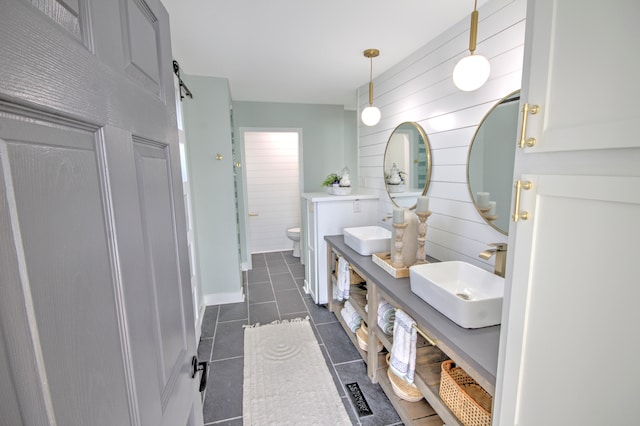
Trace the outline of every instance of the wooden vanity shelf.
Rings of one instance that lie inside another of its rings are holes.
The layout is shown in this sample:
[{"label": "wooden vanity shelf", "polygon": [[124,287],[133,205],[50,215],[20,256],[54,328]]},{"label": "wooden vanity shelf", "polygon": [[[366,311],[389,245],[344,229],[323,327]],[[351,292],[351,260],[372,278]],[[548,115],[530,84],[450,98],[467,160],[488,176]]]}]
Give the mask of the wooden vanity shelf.
[{"label": "wooden vanity shelf", "polygon": [[[350,289],[349,300],[355,310],[362,318],[365,323],[367,322],[367,313],[365,309],[367,302],[366,296],[367,292],[363,284],[352,285]],[[362,350],[359,346],[356,334],[351,331],[340,313],[344,306],[345,301],[341,301],[333,300],[332,303],[333,310],[340,323],[347,333],[350,339],[358,351],[365,362],[367,362],[367,352]]]},{"label": "wooden vanity shelf", "polygon": [[387,367],[383,354],[378,363],[380,366],[377,371],[378,382],[389,400],[396,410],[402,421],[406,425],[442,426],[443,421],[429,403],[425,399],[415,402],[410,402],[400,399],[394,392],[392,386],[387,375]]},{"label": "wooden vanity shelf", "polygon": [[[414,383],[434,410],[439,414],[443,422],[448,425],[462,425],[458,419],[449,408],[444,403],[440,397],[439,393],[441,372],[441,363],[446,360],[450,359],[447,355],[436,346],[432,346],[419,332],[417,336],[416,362],[414,378]],[[388,352],[391,352],[393,341],[393,336],[387,335],[378,327],[376,329],[377,336],[383,343]],[[380,297],[388,301],[393,299],[385,293],[380,292]],[[396,309],[398,308],[393,302],[392,304]]]},{"label": "wooden vanity shelf", "polygon": [[[349,276],[350,284],[353,285],[364,283],[365,281],[354,269],[350,267]],[[335,260],[334,265],[332,272],[332,276],[334,277],[334,280],[337,280],[338,261],[339,257],[338,255]]]},{"label": "wooden vanity shelf", "polygon": [[[439,396],[439,392],[441,371],[441,362],[450,358],[437,348],[431,345],[418,334],[414,383],[418,388],[430,405],[439,415],[443,422],[449,425],[460,425],[461,423],[444,403]],[[377,338],[380,339],[387,351],[390,353],[393,342],[392,336],[384,334],[381,329],[377,326]],[[382,381],[382,376],[378,375],[379,381]]]},{"label": "wooden vanity shelf", "polygon": [[359,286],[353,286],[352,284],[350,291],[349,300],[354,307],[358,313],[366,323],[367,313],[365,310],[365,306],[367,305],[367,293],[366,289]]},{"label": "wooden vanity shelf", "polygon": [[[344,244],[343,235],[325,237],[327,244],[328,265],[334,264],[337,256],[344,256],[355,272],[365,280],[363,284],[351,286],[350,301],[368,327],[368,342],[378,338],[385,349],[380,353],[368,353],[360,349],[356,335],[349,330],[340,313],[344,303],[329,299],[329,310],[334,312],[356,348],[367,364],[368,375],[372,381],[379,384],[405,424],[410,425],[435,425],[462,426],[460,422],[439,397],[441,362],[447,359],[451,359],[477,381],[490,395],[494,395],[500,327],[496,326],[479,329],[462,329],[410,291],[409,278],[394,278],[373,262],[371,256],[361,256]],[[377,306],[380,299],[386,300],[396,309],[401,309],[414,319],[419,330],[427,335],[428,340],[418,334],[416,365],[414,383],[424,397],[420,402],[409,402],[401,399],[394,392],[387,375],[386,353],[392,351],[393,337],[385,334],[377,324]],[[334,271],[329,270],[329,292],[337,282]],[[372,312],[371,317],[365,309],[366,304]],[[429,261],[438,262],[430,257]]]}]

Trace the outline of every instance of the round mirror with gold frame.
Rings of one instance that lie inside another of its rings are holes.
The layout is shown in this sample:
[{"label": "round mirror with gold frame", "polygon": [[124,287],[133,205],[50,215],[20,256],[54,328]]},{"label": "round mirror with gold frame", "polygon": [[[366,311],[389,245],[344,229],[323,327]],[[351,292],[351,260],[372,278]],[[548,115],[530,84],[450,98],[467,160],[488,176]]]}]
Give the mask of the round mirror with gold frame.
[{"label": "round mirror with gold frame", "polygon": [[413,122],[403,122],[393,130],[388,140],[385,151],[383,164],[385,187],[393,204],[399,207],[414,208],[419,195],[425,195],[430,182],[431,170],[431,156],[428,138],[421,126]]},{"label": "round mirror with gold frame", "polygon": [[520,94],[519,90],[509,94],[499,101],[485,116],[476,130],[469,149],[467,164],[467,179],[469,192],[475,206],[482,218],[495,229],[504,234],[508,234],[511,198],[513,183],[513,175]]}]

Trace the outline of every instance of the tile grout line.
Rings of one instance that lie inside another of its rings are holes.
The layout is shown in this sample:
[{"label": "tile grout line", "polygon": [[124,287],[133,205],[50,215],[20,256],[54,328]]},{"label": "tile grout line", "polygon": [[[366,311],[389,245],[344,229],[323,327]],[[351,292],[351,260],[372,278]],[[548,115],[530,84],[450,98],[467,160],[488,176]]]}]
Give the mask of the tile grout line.
[{"label": "tile grout line", "polygon": [[[363,359],[358,359],[335,363],[327,345],[319,331],[318,326],[332,324],[339,322],[334,312],[331,316],[332,320],[316,323],[311,312],[313,308],[308,304],[309,294],[304,292],[304,288],[298,285],[298,280],[293,276],[292,266],[296,263],[288,263],[284,252],[279,252],[296,287],[287,290],[297,289],[305,307],[304,311],[288,313],[285,316],[307,315],[314,330],[317,342],[321,349],[327,356],[326,360],[329,368],[333,370],[336,380],[336,384],[343,392],[342,403],[349,412],[349,416],[353,424],[359,426],[366,424],[357,416],[357,412],[345,386],[345,382],[338,372],[338,367],[366,363]],[[288,272],[278,272],[272,273],[265,254],[263,252],[264,266],[269,280],[259,283],[249,283],[248,271],[246,271],[246,281],[247,296],[245,302],[247,311],[246,320],[251,325],[250,305],[257,305],[275,302],[278,318],[282,319],[281,307],[277,297],[273,279],[274,275],[286,274]],[[250,286],[254,284],[265,284],[269,283],[275,300],[249,304],[249,297]],[[211,363],[244,358],[244,355],[220,359],[212,360],[215,338],[218,334],[218,325],[232,322],[245,320],[240,319],[220,321],[221,311],[219,306],[212,340],[212,345],[209,358]],[[226,424],[243,419],[242,415],[218,420],[204,424],[208,426]],[[388,426],[400,426],[403,422],[384,423]],[[272,263],[278,260],[273,258]],[[322,309],[328,309],[325,305]],[[325,315],[319,315],[324,319]],[[346,403],[343,399],[346,398]]]},{"label": "tile grout line", "polygon": [[[328,347],[324,341],[321,334],[318,331],[318,336],[324,347],[331,366],[339,383],[341,388],[354,415],[356,415],[357,421],[357,425],[361,425],[360,419],[357,416],[357,412],[353,403],[349,397],[348,399],[348,391],[342,378],[341,378],[336,366],[341,365],[347,364],[353,362],[358,362],[358,360],[348,362],[340,363],[336,363],[334,362]],[[327,324],[332,324],[330,323],[324,323]]]},{"label": "tile grout line", "polygon": [[341,366],[346,365],[363,362],[366,364],[366,362],[362,359],[355,359],[357,360],[353,360],[336,363],[332,364],[335,366]]},{"label": "tile grout line", "polygon": [[213,422],[205,423],[205,426],[216,425],[222,424],[233,420],[242,419],[242,416],[235,416],[237,417],[232,417],[225,419],[218,420]]},{"label": "tile grout line", "polygon": [[[297,291],[297,293],[301,298],[302,303],[307,311],[307,315],[311,316],[308,311],[308,307],[304,301],[304,299],[300,293],[300,290],[292,273],[290,269],[290,265],[284,257],[284,254],[283,258],[288,271],[281,274],[284,275],[288,273],[293,282],[294,287],[290,289],[282,289],[277,293],[282,293],[292,291]],[[280,313],[280,309],[277,296],[274,287],[274,296],[276,300],[276,305]],[[300,312],[295,312],[291,313],[284,314],[287,315],[294,315]],[[282,319],[282,314],[280,314],[280,319]]]},{"label": "tile grout line", "polygon": [[[330,365],[342,389],[344,394],[347,398],[347,402],[351,408],[354,414],[356,413],[355,408],[349,397],[348,399],[347,391],[341,378],[336,368],[336,364],[334,363],[329,350],[316,326],[315,320],[310,322],[310,323],[315,330],[319,346],[322,352],[322,347],[324,347],[324,351],[327,355]],[[286,265],[289,271],[289,273],[294,282],[296,291],[297,289],[299,295],[300,295],[305,306],[307,315],[311,318],[311,313],[307,305],[304,300],[304,297],[301,293],[300,288],[297,284],[288,263]],[[279,312],[281,311],[276,297],[276,305]],[[361,425],[359,418],[356,424]],[[269,272],[270,281],[271,279],[271,273]],[[274,290],[274,298],[275,296],[275,288]],[[332,323],[331,321],[326,324]]]},{"label": "tile grout line", "polygon": [[[339,384],[342,389],[344,395],[341,399],[345,398],[348,405],[354,414],[356,413],[355,408],[351,400],[348,396],[347,391],[341,378],[336,368],[336,364],[334,363],[329,350],[317,328],[315,321],[311,321],[310,323],[315,330],[315,334],[318,341],[318,344],[322,352],[322,347],[324,347],[324,353],[326,353],[331,369],[332,369]],[[304,299],[301,289],[298,285],[289,264],[287,262],[287,267],[295,285],[295,287],[305,306],[307,315],[312,318],[310,310]],[[362,425],[359,419],[356,415],[357,425]],[[328,322],[322,324],[329,324],[334,322]]]},{"label": "tile grout line", "polygon": [[[216,324],[213,331],[213,335],[210,337],[211,341],[211,346],[208,357],[207,362],[208,362],[207,369],[207,383],[209,383],[209,379],[211,375],[211,368],[210,367],[213,350],[213,348],[215,341],[215,337],[217,330],[219,314],[220,314],[220,308],[218,304],[217,308],[216,319]],[[208,388],[206,386],[201,396],[203,404],[205,400]],[[203,340],[210,339],[208,338],[203,339],[201,336],[198,347]],[[206,307],[205,309],[205,315],[206,313]]]},{"label": "tile grout line", "polygon": [[244,358],[244,354],[241,356],[232,356],[230,357],[213,360],[212,359],[211,363],[224,361],[233,360],[237,359]]},{"label": "tile grout line", "polygon": [[[303,292],[304,290],[298,284],[296,280],[298,279],[294,276],[292,269],[291,271],[291,264],[287,264],[288,269],[290,274],[293,279],[295,287],[298,291],[303,300],[303,304],[304,302],[304,297],[306,293],[304,295]],[[305,277],[300,278],[304,280]],[[300,263],[300,265],[305,266]],[[306,302],[305,305],[306,307]]]},{"label": "tile grout line", "polygon": [[[269,280],[267,281],[256,283],[249,283],[249,279],[247,282],[247,320],[249,325],[253,324],[254,322],[251,317],[251,311],[250,306],[259,303],[251,303],[250,301],[251,297],[249,293],[251,292],[249,285],[259,284],[270,283],[271,281],[269,270],[265,254],[263,253],[258,254],[261,256],[264,262],[264,266],[266,270]],[[263,303],[268,303],[266,302],[260,302]],[[274,297],[275,299],[275,294]]]},{"label": "tile grout line", "polygon": [[[314,321],[314,327],[317,333],[317,339],[319,339],[319,345],[324,347],[327,357],[335,375],[345,396],[347,396],[347,390],[345,387],[344,383],[339,374],[336,368],[336,365],[333,360],[330,352],[328,347],[325,342],[321,334],[317,328]],[[356,413],[355,409],[350,399],[348,399],[349,404],[354,411],[352,412]],[[358,418],[358,425],[360,425],[360,422]],[[328,322],[324,324],[329,324]]]},{"label": "tile grout line", "polygon": [[267,266],[267,272],[269,277],[269,281],[274,299],[275,304],[278,315],[278,320],[281,320],[282,318],[280,310],[275,293],[275,289],[273,283],[271,271],[269,267],[269,263],[265,255],[265,262]]}]

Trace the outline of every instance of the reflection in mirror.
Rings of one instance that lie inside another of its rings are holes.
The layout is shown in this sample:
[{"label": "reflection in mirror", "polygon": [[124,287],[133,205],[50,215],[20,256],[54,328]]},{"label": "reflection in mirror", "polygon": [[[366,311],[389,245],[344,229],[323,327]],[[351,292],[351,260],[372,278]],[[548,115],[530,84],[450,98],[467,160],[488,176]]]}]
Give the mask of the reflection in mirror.
[{"label": "reflection in mirror", "polygon": [[385,151],[383,168],[386,189],[394,205],[401,207],[414,208],[419,195],[426,194],[431,174],[431,159],[429,143],[425,132],[417,123],[405,122],[396,127],[389,138]]},{"label": "reflection in mirror", "polygon": [[506,236],[508,232],[515,152],[517,137],[517,128],[520,91],[516,91],[508,95],[499,102],[487,113],[477,129],[469,149],[467,168],[467,180],[471,197],[477,209],[486,222]]}]

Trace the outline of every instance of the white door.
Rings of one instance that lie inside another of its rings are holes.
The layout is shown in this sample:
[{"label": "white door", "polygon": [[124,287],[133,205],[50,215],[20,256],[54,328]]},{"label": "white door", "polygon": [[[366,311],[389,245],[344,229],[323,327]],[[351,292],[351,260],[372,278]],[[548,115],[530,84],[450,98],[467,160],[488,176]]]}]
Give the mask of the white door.
[{"label": "white door", "polygon": [[640,322],[637,300],[640,296],[637,263],[640,247],[640,142],[635,128],[640,121],[640,113],[634,104],[640,96],[640,50],[626,47],[640,39],[640,5],[635,1],[616,1],[615,5],[592,1],[576,3],[547,0],[531,0],[528,4],[524,75],[521,102],[539,106],[537,114],[527,113],[528,124],[524,131],[524,147],[517,149],[514,180],[522,182],[520,199],[514,191],[513,212],[522,215],[510,224],[507,281],[500,350],[494,425],[636,425],[635,390],[640,379],[640,338],[634,327]]},{"label": "white door", "polygon": [[298,132],[244,131],[244,142],[245,164],[244,169],[247,190],[249,229],[249,245],[251,253],[291,250],[293,242],[286,235],[287,228],[300,227],[300,203],[299,136]]},{"label": "white door", "polygon": [[87,1],[47,1],[7,0],[0,2],[0,244],[0,425],[202,425],[202,416],[197,379],[191,378],[191,361],[196,349],[178,148],[167,13],[157,0]]}]

